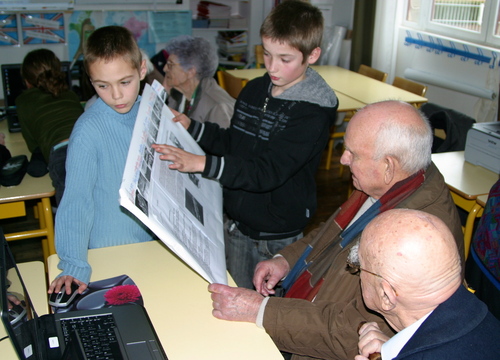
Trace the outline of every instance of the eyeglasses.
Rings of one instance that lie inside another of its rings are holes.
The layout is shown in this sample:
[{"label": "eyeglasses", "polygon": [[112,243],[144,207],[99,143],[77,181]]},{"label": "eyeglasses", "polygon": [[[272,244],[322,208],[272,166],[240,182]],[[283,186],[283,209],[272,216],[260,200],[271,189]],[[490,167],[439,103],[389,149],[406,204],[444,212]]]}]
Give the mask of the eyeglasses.
[{"label": "eyeglasses", "polygon": [[361,271],[368,273],[377,277],[380,278],[385,281],[389,284],[396,295],[397,296],[399,295],[398,294],[396,290],[392,284],[386,279],[380,275],[362,268],[361,268],[359,264],[355,264],[347,261],[345,270],[349,272],[351,274],[356,275],[360,274]]},{"label": "eyeglasses", "polygon": [[181,65],[178,63],[167,62],[166,65],[166,67],[169,69],[167,70],[171,70],[175,65]]}]

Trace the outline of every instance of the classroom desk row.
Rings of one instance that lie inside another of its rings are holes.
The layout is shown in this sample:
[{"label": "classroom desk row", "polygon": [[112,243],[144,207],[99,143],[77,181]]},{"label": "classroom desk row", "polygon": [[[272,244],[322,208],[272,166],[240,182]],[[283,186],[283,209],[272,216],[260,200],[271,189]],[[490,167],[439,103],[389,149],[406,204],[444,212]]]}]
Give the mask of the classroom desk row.
[{"label": "classroom desk row", "polygon": [[467,212],[468,214],[464,228],[464,245],[466,258],[468,257],[476,218],[481,217],[487,197],[491,188],[499,178],[499,175],[481,166],[475,165],[464,160],[464,151],[456,151],[442,153],[432,154],[432,160],[438,168],[444,177],[445,181],[449,188],[453,199],[456,205]]},{"label": "classroom desk row", "polygon": [[[89,250],[88,259],[93,269],[91,282],[126,274],[133,280],[140,290],[147,311],[169,360],[190,360],[194,359],[217,360],[231,359],[247,360],[254,359],[283,360],[282,356],[267,333],[254,324],[219,320],[212,316],[212,304],[207,282],[174,254],[160,241],[149,242],[95,249]],[[38,313],[43,315],[48,312],[45,274],[41,261],[28,264],[19,264],[23,276]],[[10,341],[2,341],[0,345],[1,358],[5,360],[16,359]],[[57,267],[59,260],[57,255],[51,255],[48,260],[49,268],[49,279],[55,278],[60,271]],[[236,286],[229,275],[229,285]],[[0,335],[4,332],[2,327]]]},{"label": "classroom desk row", "polygon": [[[26,216],[26,211],[27,201],[32,200],[37,200],[35,210],[35,215],[39,221],[39,227],[33,230],[28,230],[4,235],[8,241],[20,240],[32,238],[42,238],[42,246],[44,259],[47,259],[49,255],[56,253],[54,243],[54,224],[51,203],[50,199],[55,193],[50,176],[47,174],[42,177],[36,178],[26,174],[19,185],[10,187],[0,186],[0,219],[7,219]],[[21,133],[9,133],[6,119],[0,122],[0,132],[5,133],[5,144],[12,156],[21,155],[26,155],[29,159],[31,155],[23,138]]]},{"label": "classroom desk row", "polygon": [[[354,111],[368,104],[385,100],[399,100],[414,104],[421,104],[427,102],[427,98],[417,95],[384,82],[382,82],[338,66],[326,65],[314,65],[310,67],[319,73],[332,88],[336,93],[339,100],[339,106],[338,111],[343,112]],[[267,70],[263,68],[261,69],[245,69],[227,70],[231,75],[250,80],[263,75]]]}]

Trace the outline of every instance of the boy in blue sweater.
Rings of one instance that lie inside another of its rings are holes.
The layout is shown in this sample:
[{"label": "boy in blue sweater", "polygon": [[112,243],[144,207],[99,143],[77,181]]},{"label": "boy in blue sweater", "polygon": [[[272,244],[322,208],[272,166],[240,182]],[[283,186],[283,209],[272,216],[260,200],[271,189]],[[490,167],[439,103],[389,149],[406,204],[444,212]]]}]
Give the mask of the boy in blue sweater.
[{"label": "boy in blue sweater", "polygon": [[65,192],[57,212],[55,222],[55,238],[57,252],[60,258],[58,267],[63,271],[50,285],[48,293],[59,292],[62,285],[66,286],[66,292],[70,294],[71,282],[79,284],[79,294],[85,290],[90,279],[91,268],[87,260],[88,249],[148,241],[153,239],[152,233],[133,215],[119,205],[119,192],[131,138],[139,106],[140,81],[146,76],[146,63],[132,34],[126,28],[118,26],[107,26],[95,30],[88,39],[84,59],[84,67],[99,98],[77,121],[70,136],[66,166],[67,172]]}]

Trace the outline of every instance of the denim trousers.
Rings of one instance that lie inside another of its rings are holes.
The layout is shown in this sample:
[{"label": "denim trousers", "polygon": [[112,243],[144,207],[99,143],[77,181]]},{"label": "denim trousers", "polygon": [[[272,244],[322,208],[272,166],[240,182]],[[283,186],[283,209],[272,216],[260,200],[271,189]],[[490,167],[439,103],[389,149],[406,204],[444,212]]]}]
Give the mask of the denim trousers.
[{"label": "denim trousers", "polygon": [[270,259],[277,253],[286,246],[294,242],[303,237],[302,233],[295,236],[283,239],[271,240],[259,240],[253,239],[241,233],[236,226],[233,221],[226,221],[225,243],[226,261],[227,269],[238,286],[247,288],[254,289],[253,282],[254,269],[258,262]]}]

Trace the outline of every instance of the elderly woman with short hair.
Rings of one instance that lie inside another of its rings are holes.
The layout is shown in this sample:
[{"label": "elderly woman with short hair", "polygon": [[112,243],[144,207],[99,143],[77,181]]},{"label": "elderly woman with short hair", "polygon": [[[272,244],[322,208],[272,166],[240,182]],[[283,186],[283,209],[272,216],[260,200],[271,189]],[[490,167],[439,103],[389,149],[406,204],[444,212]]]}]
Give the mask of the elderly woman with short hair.
[{"label": "elderly woman with short hair", "polygon": [[164,68],[165,75],[163,85],[169,93],[167,105],[171,108],[185,114],[190,118],[202,122],[210,121],[216,123],[225,128],[229,127],[234,107],[235,100],[223,89],[219,86],[214,78],[218,65],[218,57],[214,48],[205,38],[182,35],[170,40],[165,47],[169,55]]}]

